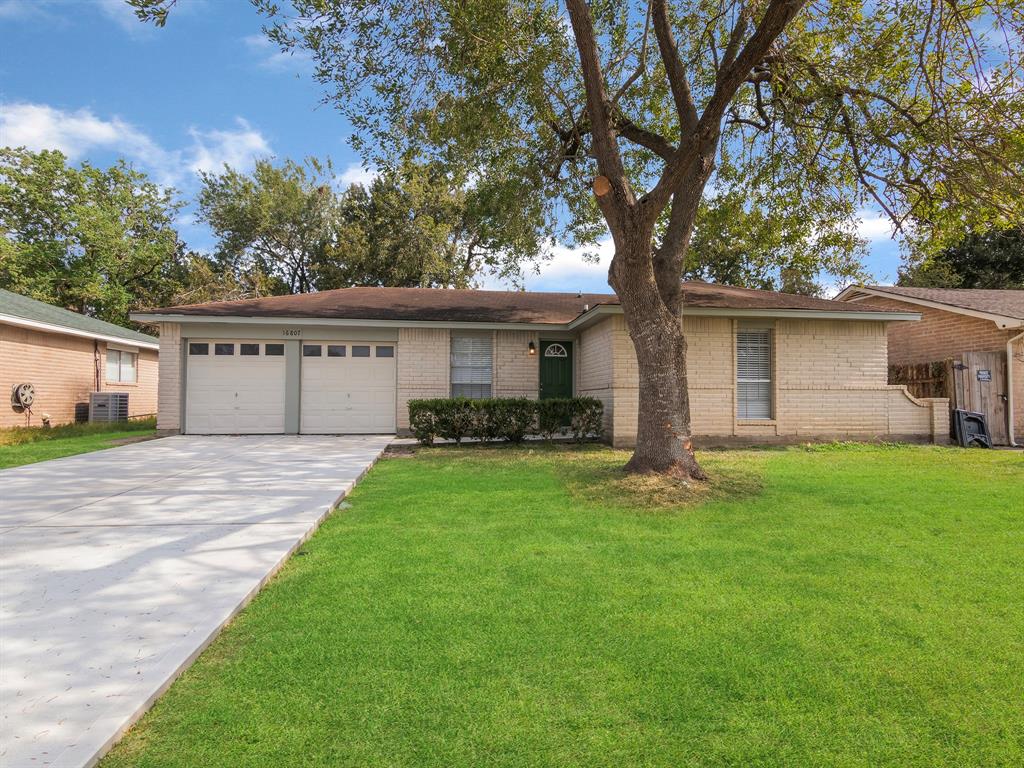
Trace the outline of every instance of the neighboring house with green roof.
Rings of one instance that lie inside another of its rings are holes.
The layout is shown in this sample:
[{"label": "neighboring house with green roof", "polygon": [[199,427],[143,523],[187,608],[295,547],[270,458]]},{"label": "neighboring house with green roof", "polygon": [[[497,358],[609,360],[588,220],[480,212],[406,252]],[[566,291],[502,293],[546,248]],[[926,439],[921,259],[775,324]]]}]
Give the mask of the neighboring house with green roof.
[{"label": "neighboring house with green roof", "polygon": [[0,427],[39,425],[46,419],[53,425],[75,421],[86,413],[90,393],[97,391],[121,391],[129,393],[129,415],[133,417],[157,413],[157,399],[159,342],[158,338],[0,289],[0,381],[9,395],[19,384],[33,384],[35,398],[30,408],[21,408],[10,398],[0,406]]}]

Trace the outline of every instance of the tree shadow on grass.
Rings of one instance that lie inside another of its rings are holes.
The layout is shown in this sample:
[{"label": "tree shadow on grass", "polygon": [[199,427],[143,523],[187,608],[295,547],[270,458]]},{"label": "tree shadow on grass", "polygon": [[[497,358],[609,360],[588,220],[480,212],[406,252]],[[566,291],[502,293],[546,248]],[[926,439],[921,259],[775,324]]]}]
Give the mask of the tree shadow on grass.
[{"label": "tree shadow on grass", "polygon": [[594,506],[644,512],[667,512],[680,511],[713,501],[734,501],[757,496],[763,492],[768,453],[756,450],[699,452],[698,458],[712,479],[704,483],[686,482],[665,476],[628,474],[623,470],[631,453],[598,444],[546,443],[539,442],[517,446],[499,444],[484,446],[476,444],[411,449],[403,455],[458,462],[499,462],[507,469],[519,462],[529,462],[547,466],[562,483],[573,499]]},{"label": "tree shadow on grass", "polygon": [[734,501],[757,496],[763,493],[767,455],[754,451],[730,452],[698,452],[698,459],[711,478],[705,482],[682,481],[677,478],[654,474],[629,474],[623,469],[631,453],[606,449],[597,453],[568,455],[559,468],[564,474],[566,486],[572,496],[595,505],[644,512],[668,512],[683,511],[706,503],[718,501]]}]

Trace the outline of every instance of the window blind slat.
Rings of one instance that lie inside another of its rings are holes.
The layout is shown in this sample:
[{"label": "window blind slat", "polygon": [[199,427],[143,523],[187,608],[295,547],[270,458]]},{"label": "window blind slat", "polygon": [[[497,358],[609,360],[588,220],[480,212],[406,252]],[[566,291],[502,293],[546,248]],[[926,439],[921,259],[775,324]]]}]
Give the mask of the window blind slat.
[{"label": "window blind slat", "polygon": [[486,398],[491,396],[492,366],[492,345],[490,337],[480,336],[453,336],[451,340],[451,374],[452,395],[476,398]]},{"label": "window blind slat", "polygon": [[737,331],[737,417],[743,419],[771,419],[771,335],[769,329],[746,329]]}]

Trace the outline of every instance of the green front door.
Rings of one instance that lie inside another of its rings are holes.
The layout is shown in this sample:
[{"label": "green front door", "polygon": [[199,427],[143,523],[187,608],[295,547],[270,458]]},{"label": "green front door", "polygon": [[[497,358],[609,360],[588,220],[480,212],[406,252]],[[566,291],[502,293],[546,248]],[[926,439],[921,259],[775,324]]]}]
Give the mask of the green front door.
[{"label": "green front door", "polygon": [[573,396],[573,376],[572,343],[567,341],[540,341],[540,398],[569,398]]}]

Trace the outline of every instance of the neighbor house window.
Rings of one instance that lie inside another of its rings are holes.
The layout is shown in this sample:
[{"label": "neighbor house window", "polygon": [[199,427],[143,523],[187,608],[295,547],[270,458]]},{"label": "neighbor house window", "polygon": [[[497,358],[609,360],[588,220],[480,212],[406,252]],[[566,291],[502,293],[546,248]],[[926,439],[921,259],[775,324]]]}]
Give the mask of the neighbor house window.
[{"label": "neighbor house window", "polygon": [[741,328],[737,332],[736,348],[737,352],[737,418],[742,419],[770,419],[772,415],[772,379],[771,330],[767,328]]},{"label": "neighbor house window", "polygon": [[477,336],[451,336],[451,395],[454,397],[491,398],[492,367],[492,340],[490,335],[481,335]]},{"label": "neighbor house window", "polygon": [[137,379],[137,354],[135,353],[108,348],[106,359],[106,378],[107,382],[128,383],[135,383]]}]

